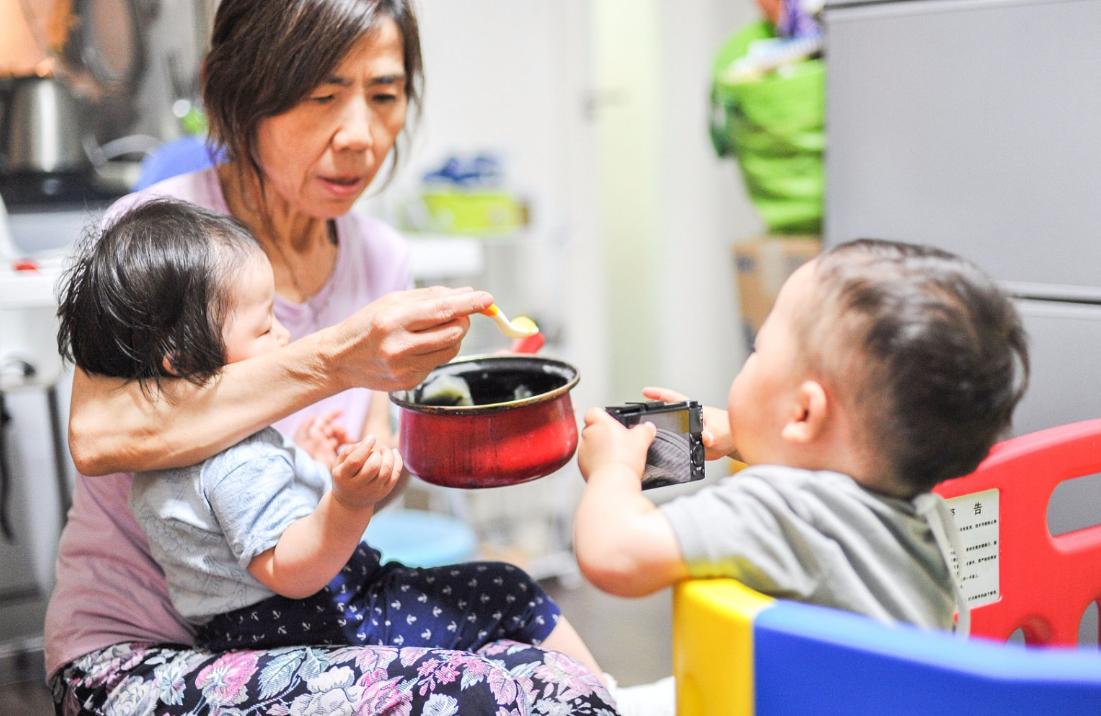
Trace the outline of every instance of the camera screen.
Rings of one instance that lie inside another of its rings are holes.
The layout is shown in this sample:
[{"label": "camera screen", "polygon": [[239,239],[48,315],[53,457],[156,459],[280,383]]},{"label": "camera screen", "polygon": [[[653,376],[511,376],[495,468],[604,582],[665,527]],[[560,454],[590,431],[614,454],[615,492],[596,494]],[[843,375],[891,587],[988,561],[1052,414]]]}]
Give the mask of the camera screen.
[{"label": "camera screen", "polygon": [[640,420],[654,424],[660,431],[682,434],[683,439],[687,442],[687,436],[690,431],[689,418],[689,412],[685,409],[672,412],[654,413],[647,414],[644,418],[640,416]]},{"label": "camera screen", "polygon": [[655,425],[657,432],[647,454],[647,463],[642,479],[644,489],[682,483],[690,481],[692,475],[690,435],[690,421],[687,409],[668,412],[654,412],[641,415],[626,416],[625,424],[632,425],[642,422],[649,422]]},{"label": "camera screen", "polygon": [[636,403],[606,408],[610,415],[627,427],[632,427],[641,422],[651,422],[656,428],[656,434],[646,456],[646,464],[641,483],[642,490],[704,479],[705,450],[701,439],[702,423],[702,408],[697,401],[667,402],[654,401],[646,403]]}]

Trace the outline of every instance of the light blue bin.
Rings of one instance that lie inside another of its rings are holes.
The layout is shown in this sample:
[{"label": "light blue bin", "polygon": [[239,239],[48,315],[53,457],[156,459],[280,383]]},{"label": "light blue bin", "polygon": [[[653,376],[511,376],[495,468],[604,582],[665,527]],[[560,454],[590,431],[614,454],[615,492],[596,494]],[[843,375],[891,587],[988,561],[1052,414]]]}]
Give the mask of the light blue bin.
[{"label": "light blue bin", "polygon": [[472,560],[477,552],[477,539],[473,529],[460,519],[448,515],[420,510],[398,509],[383,511],[373,517],[365,533],[365,539],[368,544],[381,552],[383,562],[396,561],[411,567],[433,567]]}]

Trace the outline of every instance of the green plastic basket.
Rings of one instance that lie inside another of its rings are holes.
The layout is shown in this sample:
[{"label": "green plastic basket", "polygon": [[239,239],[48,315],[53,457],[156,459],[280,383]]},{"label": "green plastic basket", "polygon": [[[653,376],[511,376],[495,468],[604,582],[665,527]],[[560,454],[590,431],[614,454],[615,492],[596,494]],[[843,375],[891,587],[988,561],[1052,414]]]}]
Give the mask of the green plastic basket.
[{"label": "green plastic basket", "polygon": [[712,112],[711,138],[718,156],[733,156],[738,162],[749,197],[771,232],[781,234],[820,234],[823,208],[823,176],[825,67],[821,59],[806,60],[753,80],[735,81],[727,70],[735,60],[745,56],[751,43],[756,40],[775,37],[772,25],[762,20],[739,30],[720,48],[715,60],[711,98]]}]

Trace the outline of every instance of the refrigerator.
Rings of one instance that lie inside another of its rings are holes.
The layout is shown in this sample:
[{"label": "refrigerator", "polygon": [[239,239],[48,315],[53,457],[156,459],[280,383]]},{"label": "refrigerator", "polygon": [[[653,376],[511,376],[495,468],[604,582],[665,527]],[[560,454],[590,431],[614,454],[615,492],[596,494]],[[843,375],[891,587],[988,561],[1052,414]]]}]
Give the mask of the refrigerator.
[{"label": "refrigerator", "polygon": [[[1030,336],[1031,385],[1015,416],[1013,433],[1020,434],[1101,415],[1101,0],[912,0],[828,2],[823,12],[827,77],[824,246],[862,237],[887,238],[936,245],[969,258],[1001,282],[1014,299]],[[1049,527],[1054,535],[1101,522],[1101,476],[1087,476],[1061,485],[1048,507]],[[1085,615],[1082,634],[1096,635],[1096,605]]]}]

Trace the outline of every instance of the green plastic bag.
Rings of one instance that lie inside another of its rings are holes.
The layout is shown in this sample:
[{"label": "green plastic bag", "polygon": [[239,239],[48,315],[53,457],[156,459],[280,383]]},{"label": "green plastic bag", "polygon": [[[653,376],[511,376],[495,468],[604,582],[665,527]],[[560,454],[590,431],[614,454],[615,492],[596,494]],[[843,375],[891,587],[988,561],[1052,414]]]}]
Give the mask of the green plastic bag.
[{"label": "green plastic bag", "polygon": [[821,59],[803,60],[755,79],[739,81],[732,78],[728,69],[733,62],[747,54],[751,42],[776,36],[771,25],[765,20],[740,29],[720,48],[715,60],[711,98],[712,110],[711,138],[718,156],[734,156],[738,162],[749,197],[772,234],[820,234],[823,210],[824,84],[824,65]]}]

